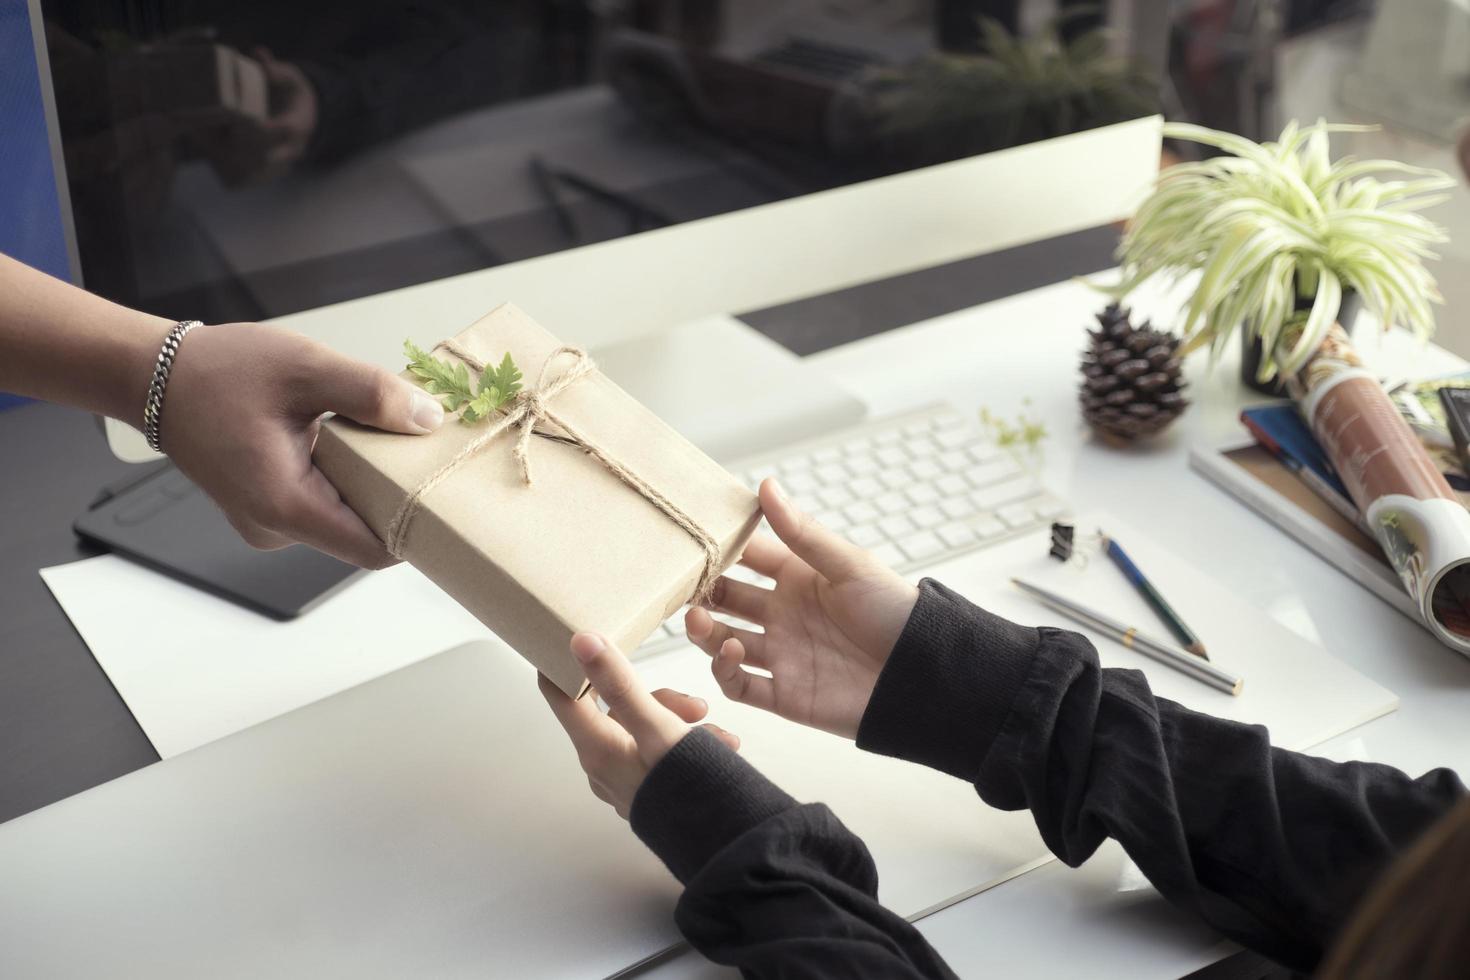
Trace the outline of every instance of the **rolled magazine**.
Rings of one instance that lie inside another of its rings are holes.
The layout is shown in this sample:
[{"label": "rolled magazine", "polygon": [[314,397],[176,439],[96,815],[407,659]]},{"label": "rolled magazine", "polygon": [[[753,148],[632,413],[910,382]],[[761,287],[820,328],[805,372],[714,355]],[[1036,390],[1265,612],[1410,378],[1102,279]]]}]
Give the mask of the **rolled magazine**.
[{"label": "rolled magazine", "polygon": [[1382,548],[1430,631],[1448,646],[1470,657],[1470,515],[1373,374],[1366,370],[1344,331],[1335,326],[1311,361],[1288,383],[1293,397],[1356,504],[1368,529]]}]

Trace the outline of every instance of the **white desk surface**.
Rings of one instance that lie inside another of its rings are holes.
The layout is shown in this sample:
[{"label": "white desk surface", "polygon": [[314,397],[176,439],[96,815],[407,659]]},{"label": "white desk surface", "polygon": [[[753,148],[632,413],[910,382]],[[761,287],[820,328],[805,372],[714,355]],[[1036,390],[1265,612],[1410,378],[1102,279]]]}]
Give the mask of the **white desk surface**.
[{"label": "white desk surface", "polygon": [[[913,325],[812,356],[807,360],[885,415],[942,398],[962,409],[1012,416],[1030,399],[1029,411],[1048,426],[1043,469],[1047,483],[1079,507],[1100,507],[1169,541],[1248,601],[1400,695],[1400,710],[1320,746],[1317,755],[1385,762],[1415,774],[1442,765],[1470,773],[1470,662],[1438,644],[1424,631],[1188,468],[1188,450],[1195,445],[1216,447],[1239,437],[1238,409],[1259,399],[1239,384],[1235,349],[1209,374],[1203,354],[1189,364],[1193,405],[1168,433],[1148,446],[1119,451],[1092,440],[1077,411],[1078,357],[1086,341],[1083,329],[1104,301],[1081,283],[1067,282]],[[1049,977],[1068,974],[1085,961],[1091,978],[1177,977],[1215,961],[1231,948],[1215,934],[1169,906],[1141,880],[1119,849],[1109,845],[1078,871],[1055,862],[920,921],[919,927],[959,974]],[[1364,324],[1359,329],[1359,345],[1375,368],[1387,375],[1448,373],[1465,366],[1455,355],[1397,333],[1381,338]],[[646,973],[657,980],[727,976],[725,972],[688,954]],[[1171,322],[1168,298],[1156,295],[1149,304],[1164,326]]]}]

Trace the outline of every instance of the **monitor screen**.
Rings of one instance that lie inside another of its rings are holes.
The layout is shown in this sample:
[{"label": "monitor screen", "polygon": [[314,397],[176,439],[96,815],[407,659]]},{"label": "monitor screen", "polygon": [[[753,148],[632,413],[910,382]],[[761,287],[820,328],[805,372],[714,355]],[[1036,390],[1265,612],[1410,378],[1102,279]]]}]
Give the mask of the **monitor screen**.
[{"label": "monitor screen", "polygon": [[1019,0],[424,0],[414,3],[337,0],[308,4],[263,0],[40,0],[84,281],[96,292],[163,316],[221,321],[266,318],[1154,113],[1159,84],[1129,40],[1100,31],[1098,6],[1063,1],[1060,21],[1021,29]]},{"label": "monitor screen", "polygon": [[[36,37],[32,32],[26,0],[0,0],[0,189],[0,252],[63,279],[73,279],[62,200],[56,183],[53,148],[48,132],[43,77],[37,58]],[[19,403],[21,399],[0,391],[0,410]]]}]

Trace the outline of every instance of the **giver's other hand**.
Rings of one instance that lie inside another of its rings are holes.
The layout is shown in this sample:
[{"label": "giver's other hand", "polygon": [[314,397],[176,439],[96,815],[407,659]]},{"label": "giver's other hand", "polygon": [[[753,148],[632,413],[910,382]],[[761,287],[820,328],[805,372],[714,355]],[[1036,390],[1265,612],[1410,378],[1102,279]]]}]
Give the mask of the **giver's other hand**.
[{"label": "giver's other hand", "polygon": [[249,545],[272,550],[298,541],[360,567],[377,568],[393,563],[381,542],[341,498],[311,459],[321,415],[332,411],[367,425],[405,434],[426,434],[441,425],[445,414],[438,402],[422,390],[382,369],[354,360],[300,335],[260,324],[241,323],[195,328],[183,341],[167,386],[161,422],[162,446],[175,463],[220,506],[231,523]]},{"label": "giver's other hand", "polygon": [[[542,675],[538,675],[539,688],[573,743],[593,793],[627,819],[636,792],[653,766],[707,714],[708,706],[703,700],[666,689],[647,693],[626,657],[597,634],[579,632],[571,641],[572,652],[582,665],[595,692],[609,707],[604,716],[591,693],[574,701]],[[737,737],[712,725],[705,726],[733,749],[740,747]]]},{"label": "giver's other hand", "polygon": [[[685,615],[689,638],[712,657],[712,670],[725,696],[807,725],[853,739],[877,680],[918,598],[917,589],[871,556],[800,512],[769,478],[760,487],[761,508],[780,542],[759,536],[748,544],[740,563],[776,581],[773,590],[723,577],[718,581],[712,603],[715,608],[763,628],[764,633],[735,628],[715,620],[704,608],[693,608]],[[746,665],[770,672],[769,678],[746,669]]]}]

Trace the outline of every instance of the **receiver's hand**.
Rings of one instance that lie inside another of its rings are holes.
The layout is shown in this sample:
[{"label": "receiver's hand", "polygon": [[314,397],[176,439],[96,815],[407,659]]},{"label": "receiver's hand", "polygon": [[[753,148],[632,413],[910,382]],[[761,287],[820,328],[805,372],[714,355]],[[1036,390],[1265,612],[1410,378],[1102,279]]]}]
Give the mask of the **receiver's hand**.
[{"label": "receiver's hand", "polygon": [[[849,543],[796,509],[770,478],[760,488],[761,507],[781,543],[760,536],[749,543],[740,563],[776,581],[773,590],[721,577],[714,594],[714,607],[762,627],[765,633],[736,629],[713,619],[705,609],[693,608],[685,615],[689,639],[713,657],[712,670],[726,696],[810,726],[853,739],[879,675],[917,600],[917,590],[866,552]],[[746,664],[771,672],[768,678],[744,669]]]}]

